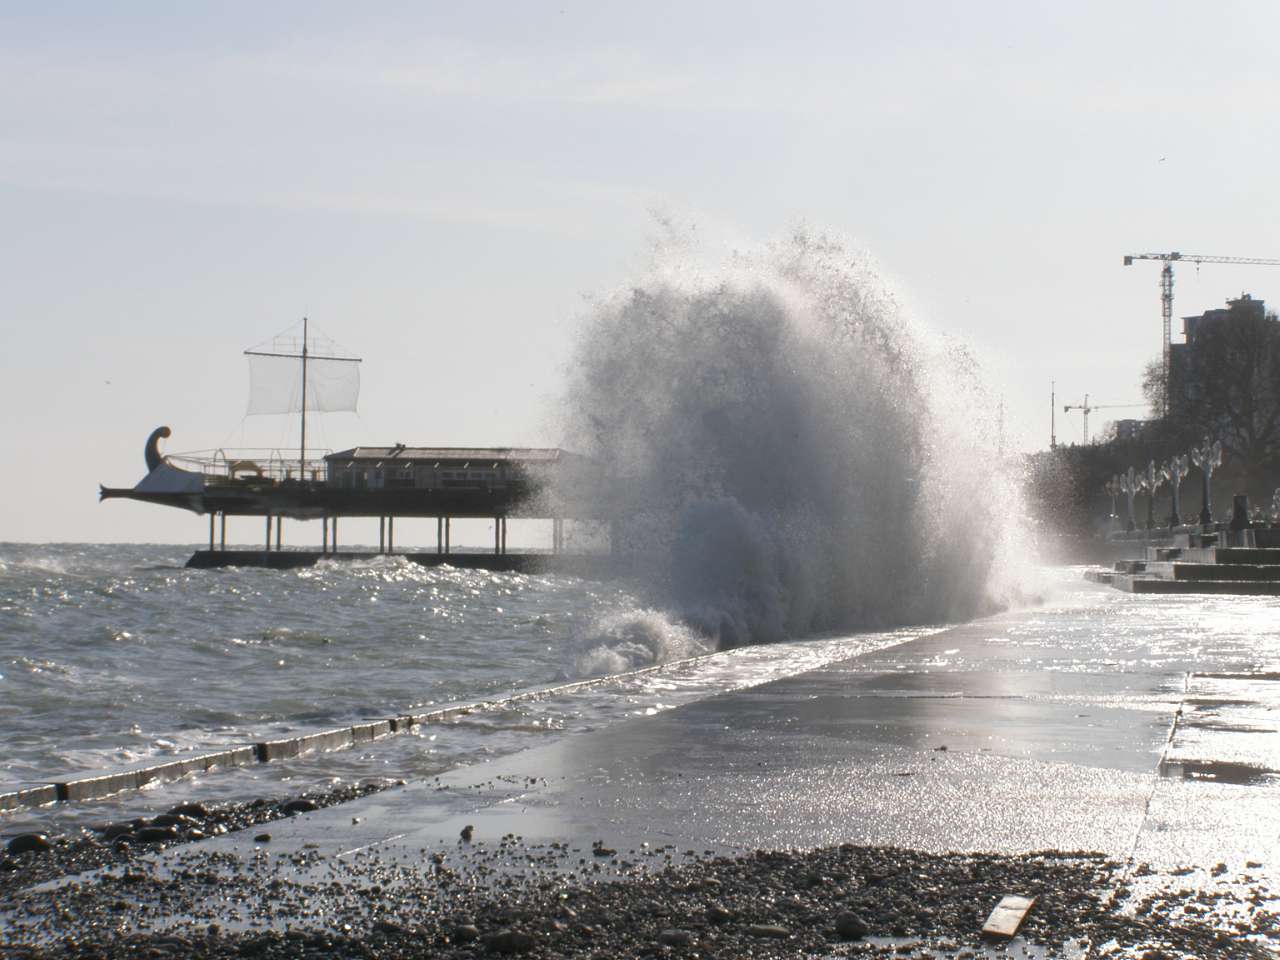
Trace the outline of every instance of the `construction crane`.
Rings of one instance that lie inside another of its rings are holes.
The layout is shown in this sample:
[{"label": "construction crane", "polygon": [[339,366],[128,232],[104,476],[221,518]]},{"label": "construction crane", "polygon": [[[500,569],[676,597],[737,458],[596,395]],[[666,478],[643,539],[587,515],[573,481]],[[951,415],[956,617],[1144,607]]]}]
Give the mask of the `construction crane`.
[{"label": "construction crane", "polygon": [[1173,261],[1191,261],[1198,265],[1202,263],[1215,263],[1280,266],[1280,259],[1235,257],[1191,254],[1172,252],[1125,255],[1123,261],[1125,266],[1132,265],[1135,260],[1163,261],[1161,276],[1161,295],[1163,326],[1162,347],[1163,391],[1161,416],[1167,415],[1167,398],[1170,370],[1170,347],[1172,332],[1173,294]]},{"label": "construction crane", "polygon": [[1088,418],[1090,413],[1097,410],[1107,409],[1140,407],[1146,405],[1141,403],[1109,404],[1102,405],[1089,403],[1089,395],[1085,393],[1083,404],[1068,404],[1063,407],[1064,413],[1068,413],[1073,410],[1081,410],[1083,417],[1083,444],[1087,445],[1089,441]]}]

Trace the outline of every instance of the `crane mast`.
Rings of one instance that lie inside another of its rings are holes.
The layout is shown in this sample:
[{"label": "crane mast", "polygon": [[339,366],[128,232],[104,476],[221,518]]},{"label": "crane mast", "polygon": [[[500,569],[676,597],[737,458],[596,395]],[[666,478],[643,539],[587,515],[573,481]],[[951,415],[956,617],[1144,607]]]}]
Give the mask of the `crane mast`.
[{"label": "crane mast", "polygon": [[1125,255],[1122,262],[1127,267],[1137,260],[1159,261],[1163,263],[1160,282],[1163,326],[1162,341],[1162,357],[1163,387],[1160,413],[1163,418],[1168,412],[1168,395],[1170,372],[1170,347],[1172,335],[1173,295],[1173,262],[1178,261],[1191,261],[1198,265],[1202,263],[1215,263],[1280,266],[1280,259],[1239,257],[1192,254],[1183,254],[1177,251],[1168,253],[1149,253]]},{"label": "crane mast", "polygon": [[1144,405],[1139,403],[1109,404],[1089,404],[1089,394],[1086,393],[1082,404],[1068,404],[1063,407],[1064,413],[1068,413],[1073,410],[1078,410],[1082,411],[1083,427],[1083,444],[1087,445],[1089,441],[1088,417],[1090,413],[1096,410],[1137,407]]}]

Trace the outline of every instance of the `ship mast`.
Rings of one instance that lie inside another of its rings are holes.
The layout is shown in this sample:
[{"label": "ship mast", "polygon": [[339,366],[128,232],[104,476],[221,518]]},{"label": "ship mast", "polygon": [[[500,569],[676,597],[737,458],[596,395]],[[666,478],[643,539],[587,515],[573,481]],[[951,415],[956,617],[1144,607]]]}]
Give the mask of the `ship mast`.
[{"label": "ship mast", "polygon": [[[325,411],[342,410],[356,410],[355,401],[358,390],[358,374],[338,376],[339,392],[335,395],[333,369],[334,365],[360,364],[360,358],[327,355],[322,349],[318,356],[313,356],[309,342],[309,320],[305,316],[302,321],[303,333],[300,351],[294,352],[287,347],[282,350],[246,350],[245,354],[251,358],[270,358],[277,361],[301,361],[301,396],[296,395],[274,398],[258,403],[251,392],[250,413],[288,413],[298,411],[300,416],[299,479],[306,481],[307,413],[309,402],[316,409]],[[321,364],[321,376],[316,385],[310,384],[310,365]],[[343,381],[349,379],[349,392],[343,393]],[[290,376],[286,382],[298,383]],[[282,341],[277,337],[272,346]],[[297,341],[291,341],[295,350]],[[290,365],[292,371],[298,370]]]}]

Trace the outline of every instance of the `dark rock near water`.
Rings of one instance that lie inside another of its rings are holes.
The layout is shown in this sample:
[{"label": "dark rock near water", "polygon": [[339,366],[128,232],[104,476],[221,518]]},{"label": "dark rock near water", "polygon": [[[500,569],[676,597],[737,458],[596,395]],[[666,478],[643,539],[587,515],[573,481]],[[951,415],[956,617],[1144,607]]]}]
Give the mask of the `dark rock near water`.
[{"label": "dark rock near water", "polygon": [[282,805],[281,810],[284,814],[291,816],[296,814],[315,811],[319,809],[319,805],[313,800],[306,798],[299,798],[290,801]]},{"label": "dark rock near water", "polygon": [[12,838],[7,845],[7,853],[15,856],[28,853],[45,853],[51,850],[52,846],[46,834],[40,833],[25,833]]},{"label": "dark rock near water", "polygon": [[869,927],[859,914],[851,912],[844,912],[837,916],[835,924],[836,933],[841,939],[854,940],[864,937],[871,931]]},{"label": "dark rock near water", "polygon": [[140,829],[134,834],[139,842],[147,843],[164,842],[177,839],[180,833],[174,826],[148,826]]},{"label": "dark rock near water", "polygon": [[168,827],[173,827],[184,829],[198,825],[198,821],[191,817],[179,814],[167,813],[154,817],[151,821],[151,826]]}]

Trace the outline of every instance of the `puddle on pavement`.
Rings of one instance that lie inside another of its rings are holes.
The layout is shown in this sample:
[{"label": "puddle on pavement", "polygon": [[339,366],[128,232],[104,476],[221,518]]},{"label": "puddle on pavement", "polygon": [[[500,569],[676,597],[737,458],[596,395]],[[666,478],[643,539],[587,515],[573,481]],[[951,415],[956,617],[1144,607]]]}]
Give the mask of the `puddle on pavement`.
[{"label": "puddle on pavement", "polygon": [[1262,785],[1280,782],[1280,772],[1256,765],[1223,761],[1181,760],[1168,760],[1160,762],[1159,775],[1171,779],[1182,779],[1238,785]]}]

